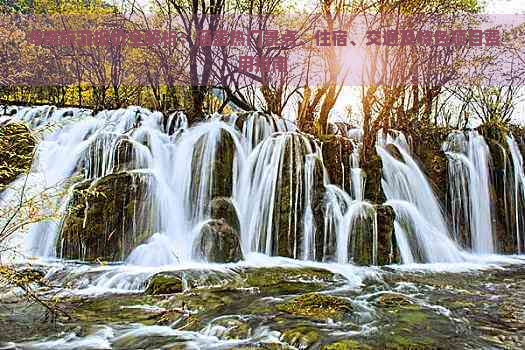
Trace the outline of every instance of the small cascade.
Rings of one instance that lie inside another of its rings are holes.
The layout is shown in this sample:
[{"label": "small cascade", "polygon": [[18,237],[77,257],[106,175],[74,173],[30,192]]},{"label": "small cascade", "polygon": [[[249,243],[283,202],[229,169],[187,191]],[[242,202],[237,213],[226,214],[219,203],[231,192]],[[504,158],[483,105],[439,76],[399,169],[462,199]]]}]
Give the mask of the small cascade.
[{"label": "small cascade", "polygon": [[483,137],[476,131],[470,131],[468,135],[458,132],[451,133],[443,146],[449,161],[449,182],[450,206],[454,239],[465,247],[471,249],[473,253],[488,254],[495,252],[493,235],[491,201],[490,193],[492,188],[490,168],[490,154],[488,146]]},{"label": "small cascade", "polygon": [[524,252],[525,238],[524,232],[525,226],[525,218],[524,214],[525,210],[525,178],[523,157],[516,141],[513,137],[507,135],[506,140],[510,151],[513,169],[512,167],[513,180],[510,184],[509,189],[511,199],[508,214],[510,232],[515,236],[516,248],[516,253],[521,254]]},{"label": "small cascade", "polygon": [[415,205],[407,201],[399,200],[389,200],[386,204],[391,206],[394,210],[396,215],[396,235],[399,246],[401,256],[404,263],[417,262],[428,262],[432,263],[443,262],[460,262],[465,260],[465,254],[461,251],[450,237],[447,232],[440,229],[434,226],[434,222],[429,221]]},{"label": "small cascade", "polygon": [[382,187],[387,199],[387,205],[393,206],[396,216],[395,233],[403,262],[450,262],[461,261],[463,258],[454,242],[450,237],[441,207],[425,176],[409,152],[409,146],[402,134],[396,135],[379,135],[378,139],[377,152],[383,162],[383,172]]},{"label": "small cascade", "polygon": [[[304,223],[312,224],[314,215],[313,208],[317,205],[313,202],[317,196],[315,183],[323,185],[323,175],[315,172],[323,170],[316,166],[319,158],[313,156],[320,152],[315,142],[305,135],[293,132],[276,133],[259,144],[248,157],[245,172],[241,175],[240,186],[243,190],[236,199],[241,210],[243,243],[245,251],[256,251],[271,255],[282,255],[296,258],[311,257],[314,253],[310,250],[313,244],[313,232],[307,233],[307,243],[303,242],[305,238]],[[312,187],[306,188],[307,184]]]}]

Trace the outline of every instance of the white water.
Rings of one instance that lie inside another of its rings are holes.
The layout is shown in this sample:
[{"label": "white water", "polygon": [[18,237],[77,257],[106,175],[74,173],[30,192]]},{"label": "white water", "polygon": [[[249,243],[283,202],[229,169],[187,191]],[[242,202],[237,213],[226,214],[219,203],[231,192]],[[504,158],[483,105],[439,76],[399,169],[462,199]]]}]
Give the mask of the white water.
[{"label": "white water", "polygon": [[513,137],[507,136],[506,140],[511,154],[513,169],[514,184],[511,188],[512,194],[512,207],[514,211],[508,214],[513,216],[514,222],[513,228],[515,232],[513,232],[516,237],[517,247],[517,253],[522,254],[524,250],[522,243],[524,240],[524,236],[525,223],[523,217],[523,213],[525,209],[525,178],[523,158],[518,145]]},{"label": "white water", "polygon": [[[53,200],[41,208],[41,218],[52,215],[54,219],[27,225],[14,234],[11,244],[18,248],[25,239],[24,249],[29,256],[54,257],[62,219],[71,197],[71,185],[83,179],[96,180],[113,172],[130,171],[154,177],[148,188],[146,196],[154,201],[152,213],[141,213],[132,219],[134,227],[144,227],[140,222],[149,221],[155,232],[146,242],[135,249],[126,260],[130,265],[151,266],[173,265],[193,261],[192,246],[202,223],[209,219],[209,207],[215,182],[226,180],[213,175],[220,147],[229,142],[233,148],[233,160],[231,178],[231,196],[238,212],[241,225],[241,242],[244,253],[261,252],[270,255],[277,255],[279,225],[287,226],[293,258],[306,260],[351,261],[349,254],[352,228],[365,215],[375,215],[374,208],[363,201],[364,178],[358,163],[358,150],[349,156],[353,161],[351,195],[349,196],[330,183],[323,165],[319,145],[308,136],[294,132],[296,126],[281,118],[255,113],[244,116],[241,130],[237,127],[240,116],[211,115],[207,121],[189,128],[185,116],[180,112],[164,118],[162,114],[135,107],[111,111],[103,111],[93,116],[90,111],[71,109],[60,110],[47,106],[34,108],[20,108],[15,118],[29,124],[42,134],[32,172],[28,180],[28,187],[35,193],[40,193],[48,187],[53,194]],[[277,196],[283,199],[277,203],[292,206],[287,218],[279,217],[275,206]],[[314,211],[324,204],[328,213],[323,222],[316,222]],[[1,199],[15,203],[18,197],[17,191],[6,191]],[[280,193],[280,181],[289,181],[287,193]],[[327,241],[322,252],[316,252],[318,239]],[[315,185],[327,190],[324,198],[314,190]],[[377,260],[377,237],[373,237],[374,260]],[[17,180],[18,188],[26,181],[21,178]],[[365,212],[356,208],[368,208]]]},{"label": "white water", "polygon": [[[396,220],[395,231],[400,250],[402,261],[406,263],[417,261],[416,257],[423,262],[452,262],[464,260],[464,256],[450,237],[441,207],[425,176],[409,152],[409,147],[404,136],[393,137],[389,135],[380,137],[376,149],[383,163],[383,172],[382,187],[387,199],[387,204],[392,206],[396,214]],[[396,147],[402,159],[397,159],[386,150],[386,144]]]},{"label": "white water", "polygon": [[[35,193],[51,186],[55,195],[51,205],[42,206],[43,216],[53,208],[53,220],[29,225],[29,235],[22,229],[13,235],[12,244],[17,246],[24,236],[27,255],[54,257],[61,219],[68,203],[71,184],[84,178],[95,179],[116,171],[142,171],[154,177],[147,194],[155,201],[154,210],[132,220],[150,220],[155,232],[149,240],[135,249],[127,259],[128,264],[143,266],[172,266],[193,262],[192,247],[203,222],[209,219],[209,207],[215,184],[226,180],[213,175],[221,147],[228,143],[232,147],[231,196],[239,215],[241,243],[244,255],[259,252],[269,255],[279,255],[279,228],[287,229],[287,248],[294,259],[345,263],[352,262],[353,241],[356,230],[362,232],[364,223],[372,223],[372,260],[377,261],[377,224],[375,207],[364,200],[364,175],[359,166],[360,133],[355,133],[354,152],[349,155],[353,164],[349,194],[331,183],[323,166],[319,145],[308,136],[296,132],[293,124],[277,117],[254,113],[244,115],[210,116],[207,121],[189,128],[184,114],[177,113],[165,118],[160,114],[136,107],[112,111],[103,111],[92,117],[89,111],[40,107],[20,109],[15,118],[25,121],[41,132],[42,136],[32,174],[27,180]],[[383,189],[398,217],[395,224],[396,236],[403,262],[445,262],[462,261],[467,257],[450,237],[441,207],[423,173],[410,153],[410,145],[402,133],[379,135],[377,151],[383,162]],[[491,211],[487,200],[490,183],[481,181],[467,181],[460,177],[453,182],[460,203],[468,203],[466,198],[475,198],[476,207],[468,208],[470,227],[480,227],[473,236],[473,251],[483,254],[494,252],[489,216],[479,214]],[[465,157],[456,152],[458,159],[468,159],[473,166],[459,169],[471,179],[474,173],[480,179],[489,172],[486,144],[480,136],[472,133]],[[123,143],[131,149],[131,159],[122,159],[118,150]],[[16,191],[6,191],[0,200],[16,202]],[[399,161],[387,151],[387,145],[394,145],[402,157]],[[275,204],[292,206],[283,218]],[[315,215],[322,204],[322,223]],[[324,194],[320,199],[315,189],[320,186]],[[519,167],[519,158],[514,157],[515,167]],[[466,209],[463,204],[454,212]],[[18,179],[16,183],[19,188],[23,179]],[[288,181],[288,186],[282,187],[282,181]],[[480,189],[478,194],[471,193],[475,188]],[[281,193],[281,188],[287,188],[288,193]],[[458,234],[454,223],[454,238]],[[347,134],[354,134],[354,130],[347,130]]]},{"label": "white water", "polygon": [[464,224],[471,241],[469,248],[475,253],[490,254],[495,251],[493,235],[491,201],[490,192],[492,187],[490,169],[490,154],[488,146],[482,136],[476,131],[470,131],[466,137],[463,133],[455,132],[450,135],[448,140],[443,146],[449,160],[449,192],[451,196],[452,208],[451,206],[454,236],[458,241],[462,224]]}]

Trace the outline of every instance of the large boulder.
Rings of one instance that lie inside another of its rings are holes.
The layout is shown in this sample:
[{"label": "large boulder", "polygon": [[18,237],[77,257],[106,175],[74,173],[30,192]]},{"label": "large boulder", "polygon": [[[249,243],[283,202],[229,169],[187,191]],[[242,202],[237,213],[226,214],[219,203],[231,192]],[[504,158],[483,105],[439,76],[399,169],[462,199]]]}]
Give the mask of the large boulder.
[{"label": "large boulder", "polygon": [[75,186],[63,221],[59,238],[57,242],[58,255],[63,258],[87,261],[123,261],[135,247],[147,240],[155,231],[155,225],[152,194],[151,190],[154,179],[150,174],[127,172],[123,172],[106,176],[94,181],[87,180]]},{"label": "large boulder", "polygon": [[193,247],[194,256],[209,262],[218,263],[227,263],[236,262],[243,259],[240,242],[239,233],[223,220],[210,220],[203,225]]},{"label": "large boulder", "polygon": [[31,168],[36,142],[28,127],[23,124],[8,121],[0,126],[0,192],[18,176],[23,173],[27,173]]}]

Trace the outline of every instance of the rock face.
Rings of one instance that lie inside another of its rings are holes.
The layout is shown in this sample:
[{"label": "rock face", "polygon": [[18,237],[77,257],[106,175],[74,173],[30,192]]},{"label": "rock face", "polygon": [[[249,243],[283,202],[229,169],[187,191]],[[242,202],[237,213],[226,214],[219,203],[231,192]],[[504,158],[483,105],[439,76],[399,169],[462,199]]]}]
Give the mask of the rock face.
[{"label": "rock face", "polygon": [[[514,168],[512,162],[510,150],[506,141],[506,137],[510,131],[506,125],[501,125],[497,123],[493,123],[489,122],[479,127],[478,131],[484,136],[490,151],[491,163],[491,172],[493,187],[491,194],[491,199],[493,218],[493,231],[494,235],[496,252],[501,253],[517,253],[519,243],[522,247],[524,242],[518,242],[516,235],[516,226],[515,205],[521,205],[514,200]],[[521,142],[521,137],[517,135],[517,142]],[[515,129],[513,131],[520,135],[519,130]],[[522,221],[522,215],[517,219]]]},{"label": "rock face", "polygon": [[225,263],[236,262],[243,259],[240,243],[239,233],[235,230],[223,220],[212,220],[204,224],[194,244],[193,248],[194,256],[205,260],[209,262],[218,263]]},{"label": "rock face", "polygon": [[12,122],[8,122],[0,126],[0,192],[18,176],[29,171],[31,167],[36,142],[29,129],[23,124]]},{"label": "rock face", "polygon": [[90,261],[100,260],[105,261],[123,261],[134,248],[148,239],[155,230],[155,221],[153,217],[153,204],[152,195],[149,189],[153,178],[150,174],[124,172],[105,176],[93,182],[87,180],[76,185],[73,191],[61,229],[57,245],[58,256],[63,258]]},{"label": "rock face", "polygon": [[447,200],[448,185],[447,179],[448,169],[448,161],[447,157],[442,149],[442,145],[451,131],[451,128],[437,126],[425,120],[414,120],[411,124],[404,132],[411,139],[412,151],[415,158],[419,160],[421,167],[442,204]]},{"label": "rock face", "polygon": [[386,199],[385,195],[383,191],[381,183],[382,173],[382,163],[381,159],[377,153],[374,148],[367,162],[361,166],[366,176],[365,181],[364,198],[372,203],[379,204],[383,203]]},{"label": "rock face", "polygon": [[351,192],[351,166],[352,168],[351,160],[351,156],[353,149],[353,145],[349,139],[341,136],[332,135],[328,135],[322,139],[322,154],[323,162],[329,175],[330,183],[338,185],[347,192]]},{"label": "rock face", "polygon": [[[273,255],[295,258],[300,258],[304,254],[303,250],[304,232],[302,224],[304,219],[305,205],[305,199],[295,194],[300,193],[306,193],[305,188],[306,184],[305,177],[306,170],[297,163],[305,164],[305,154],[307,139],[302,137],[294,137],[287,143],[282,163],[281,173],[278,180],[275,204],[274,220],[278,225],[277,239],[273,239],[274,245]],[[312,216],[314,217],[313,224],[317,232],[321,232],[319,225],[322,224],[322,199],[324,188],[322,181],[322,169],[317,158],[311,158],[313,169],[313,178],[309,188],[311,199]],[[323,242],[319,241],[314,243],[318,246]],[[317,252],[322,252],[322,249],[316,249]],[[293,219],[297,214],[297,220]],[[319,256],[313,258],[319,260]],[[319,237],[322,235],[315,235]]]},{"label": "rock face", "polygon": [[378,241],[378,258],[377,265],[387,265],[401,262],[399,248],[397,244],[394,228],[395,214],[393,208],[387,205],[376,206]]},{"label": "rock face", "polygon": [[[361,265],[387,265],[399,262],[399,252],[394,232],[394,225],[395,215],[394,211],[390,206],[380,205],[373,206],[365,203],[360,210],[360,214],[355,219],[352,225],[352,232],[349,233],[348,256],[354,264]],[[374,224],[377,231],[377,253],[374,247]]]}]

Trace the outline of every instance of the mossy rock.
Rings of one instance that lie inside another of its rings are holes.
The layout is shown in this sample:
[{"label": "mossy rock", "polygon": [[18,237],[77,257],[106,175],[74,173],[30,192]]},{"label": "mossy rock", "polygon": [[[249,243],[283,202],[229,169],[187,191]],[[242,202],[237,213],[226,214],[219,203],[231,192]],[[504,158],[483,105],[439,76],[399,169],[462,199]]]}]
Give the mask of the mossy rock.
[{"label": "mossy rock", "polygon": [[[263,142],[270,144],[283,146],[273,149],[281,153],[274,156],[279,158],[279,169],[272,199],[274,201],[272,218],[259,227],[258,242],[272,242],[268,246],[264,244],[258,245],[258,251],[272,256],[280,256],[298,259],[304,258],[304,228],[303,224],[306,200],[298,193],[306,193],[305,176],[307,163],[313,173],[312,185],[307,189],[311,191],[311,205],[315,231],[322,232],[322,200],[324,193],[322,163],[313,151],[317,148],[316,140],[307,135],[294,132],[277,133]],[[314,242],[318,255],[313,259],[320,260],[323,251],[319,245],[321,240]],[[321,233],[315,236],[322,238]],[[272,237],[267,237],[268,233]]]},{"label": "mossy rock", "polygon": [[374,303],[378,306],[388,308],[399,307],[413,305],[413,302],[407,297],[401,294],[397,293],[393,293],[387,292],[389,293],[383,293],[379,295],[374,298]]},{"label": "mossy rock", "polygon": [[244,289],[248,288],[257,290],[259,295],[282,295],[302,293],[306,291],[316,291],[341,286],[345,283],[345,278],[341,275],[322,269],[303,267],[299,268],[275,267],[240,267],[229,273],[217,271],[199,270],[182,270],[159,273],[151,277],[146,290],[149,292],[164,291],[168,294],[181,292],[181,284],[183,279],[188,289],[213,287],[234,289],[239,288]]},{"label": "mossy rock", "polygon": [[350,139],[341,136],[331,135],[325,135],[320,137],[322,144],[322,154],[323,162],[326,168],[331,183],[339,186],[347,192],[351,192],[351,183],[352,179],[351,174],[352,162],[351,157],[353,150],[353,145]]},{"label": "mossy rock", "polygon": [[153,217],[154,208],[152,195],[149,190],[154,179],[150,174],[144,173],[123,172],[106,176],[92,182],[89,180],[82,182],[75,186],[61,227],[61,231],[56,244],[58,255],[63,258],[87,261],[123,261],[134,248],[143,243],[154,233],[155,223]]},{"label": "mossy rock", "polygon": [[341,340],[326,344],[321,347],[321,350],[370,350],[374,349],[371,346],[364,344],[357,340],[349,339],[343,339],[345,340]]},{"label": "mossy rock", "polygon": [[179,275],[173,274],[167,274],[161,273],[154,276],[149,280],[145,293],[149,295],[158,295],[179,293],[183,291],[183,283],[182,279]]},{"label": "mossy rock", "polygon": [[359,212],[353,219],[351,226],[350,224],[351,231],[348,235],[349,239],[348,246],[348,256],[351,262],[357,265],[372,265],[374,262],[374,249],[373,245],[374,237],[374,225],[376,213],[374,208],[371,204],[364,202],[355,205],[360,205]]},{"label": "mossy rock", "polygon": [[203,225],[199,234],[194,243],[193,249],[194,257],[202,259],[209,262],[218,263],[229,263],[239,261],[243,259],[242,250],[241,250],[239,233],[223,220],[211,220]]},{"label": "mossy rock", "polygon": [[212,323],[211,326],[220,326],[224,328],[217,336],[225,340],[234,340],[247,339],[251,337],[252,330],[249,323],[243,321],[239,318],[231,316],[233,317],[221,318]]},{"label": "mossy rock", "polygon": [[321,337],[319,333],[319,329],[309,326],[301,326],[286,330],[281,336],[280,340],[296,348],[301,349],[306,349],[312,346],[316,343],[320,341]]},{"label": "mossy rock", "polygon": [[277,305],[277,310],[293,315],[316,319],[324,320],[328,319],[341,320],[350,316],[353,311],[353,305],[346,299],[334,296],[316,293],[308,293],[294,298],[284,303]]},{"label": "mossy rock", "polygon": [[245,280],[248,287],[254,287],[259,289],[262,294],[292,294],[323,290],[332,287],[338,286],[343,284],[345,280],[343,276],[331,272],[323,269],[309,268],[247,268],[241,275]]},{"label": "mossy rock", "polygon": [[14,122],[8,122],[0,125],[0,192],[4,189],[21,174],[26,173],[30,171],[36,144],[36,141],[28,127],[23,124]]},{"label": "mossy rock", "polygon": [[379,205],[375,207],[376,211],[378,240],[378,255],[377,264],[381,266],[384,265],[399,263],[401,262],[399,247],[398,247],[394,229],[395,215],[394,209],[390,206],[386,205]]},{"label": "mossy rock", "polygon": [[364,199],[369,201],[375,204],[381,204],[385,202],[386,198],[381,185],[382,177],[382,161],[380,157],[376,151],[374,147],[373,150],[366,161],[365,160],[361,166],[365,176],[365,180]]},{"label": "mossy rock", "polygon": [[217,220],[222,219],[237,232],[240,234],[241,230],[240,224],[237,212],[235,206],[230,198],[222,197],[217,197],[212,200],[211,205],[211,218]]}]

